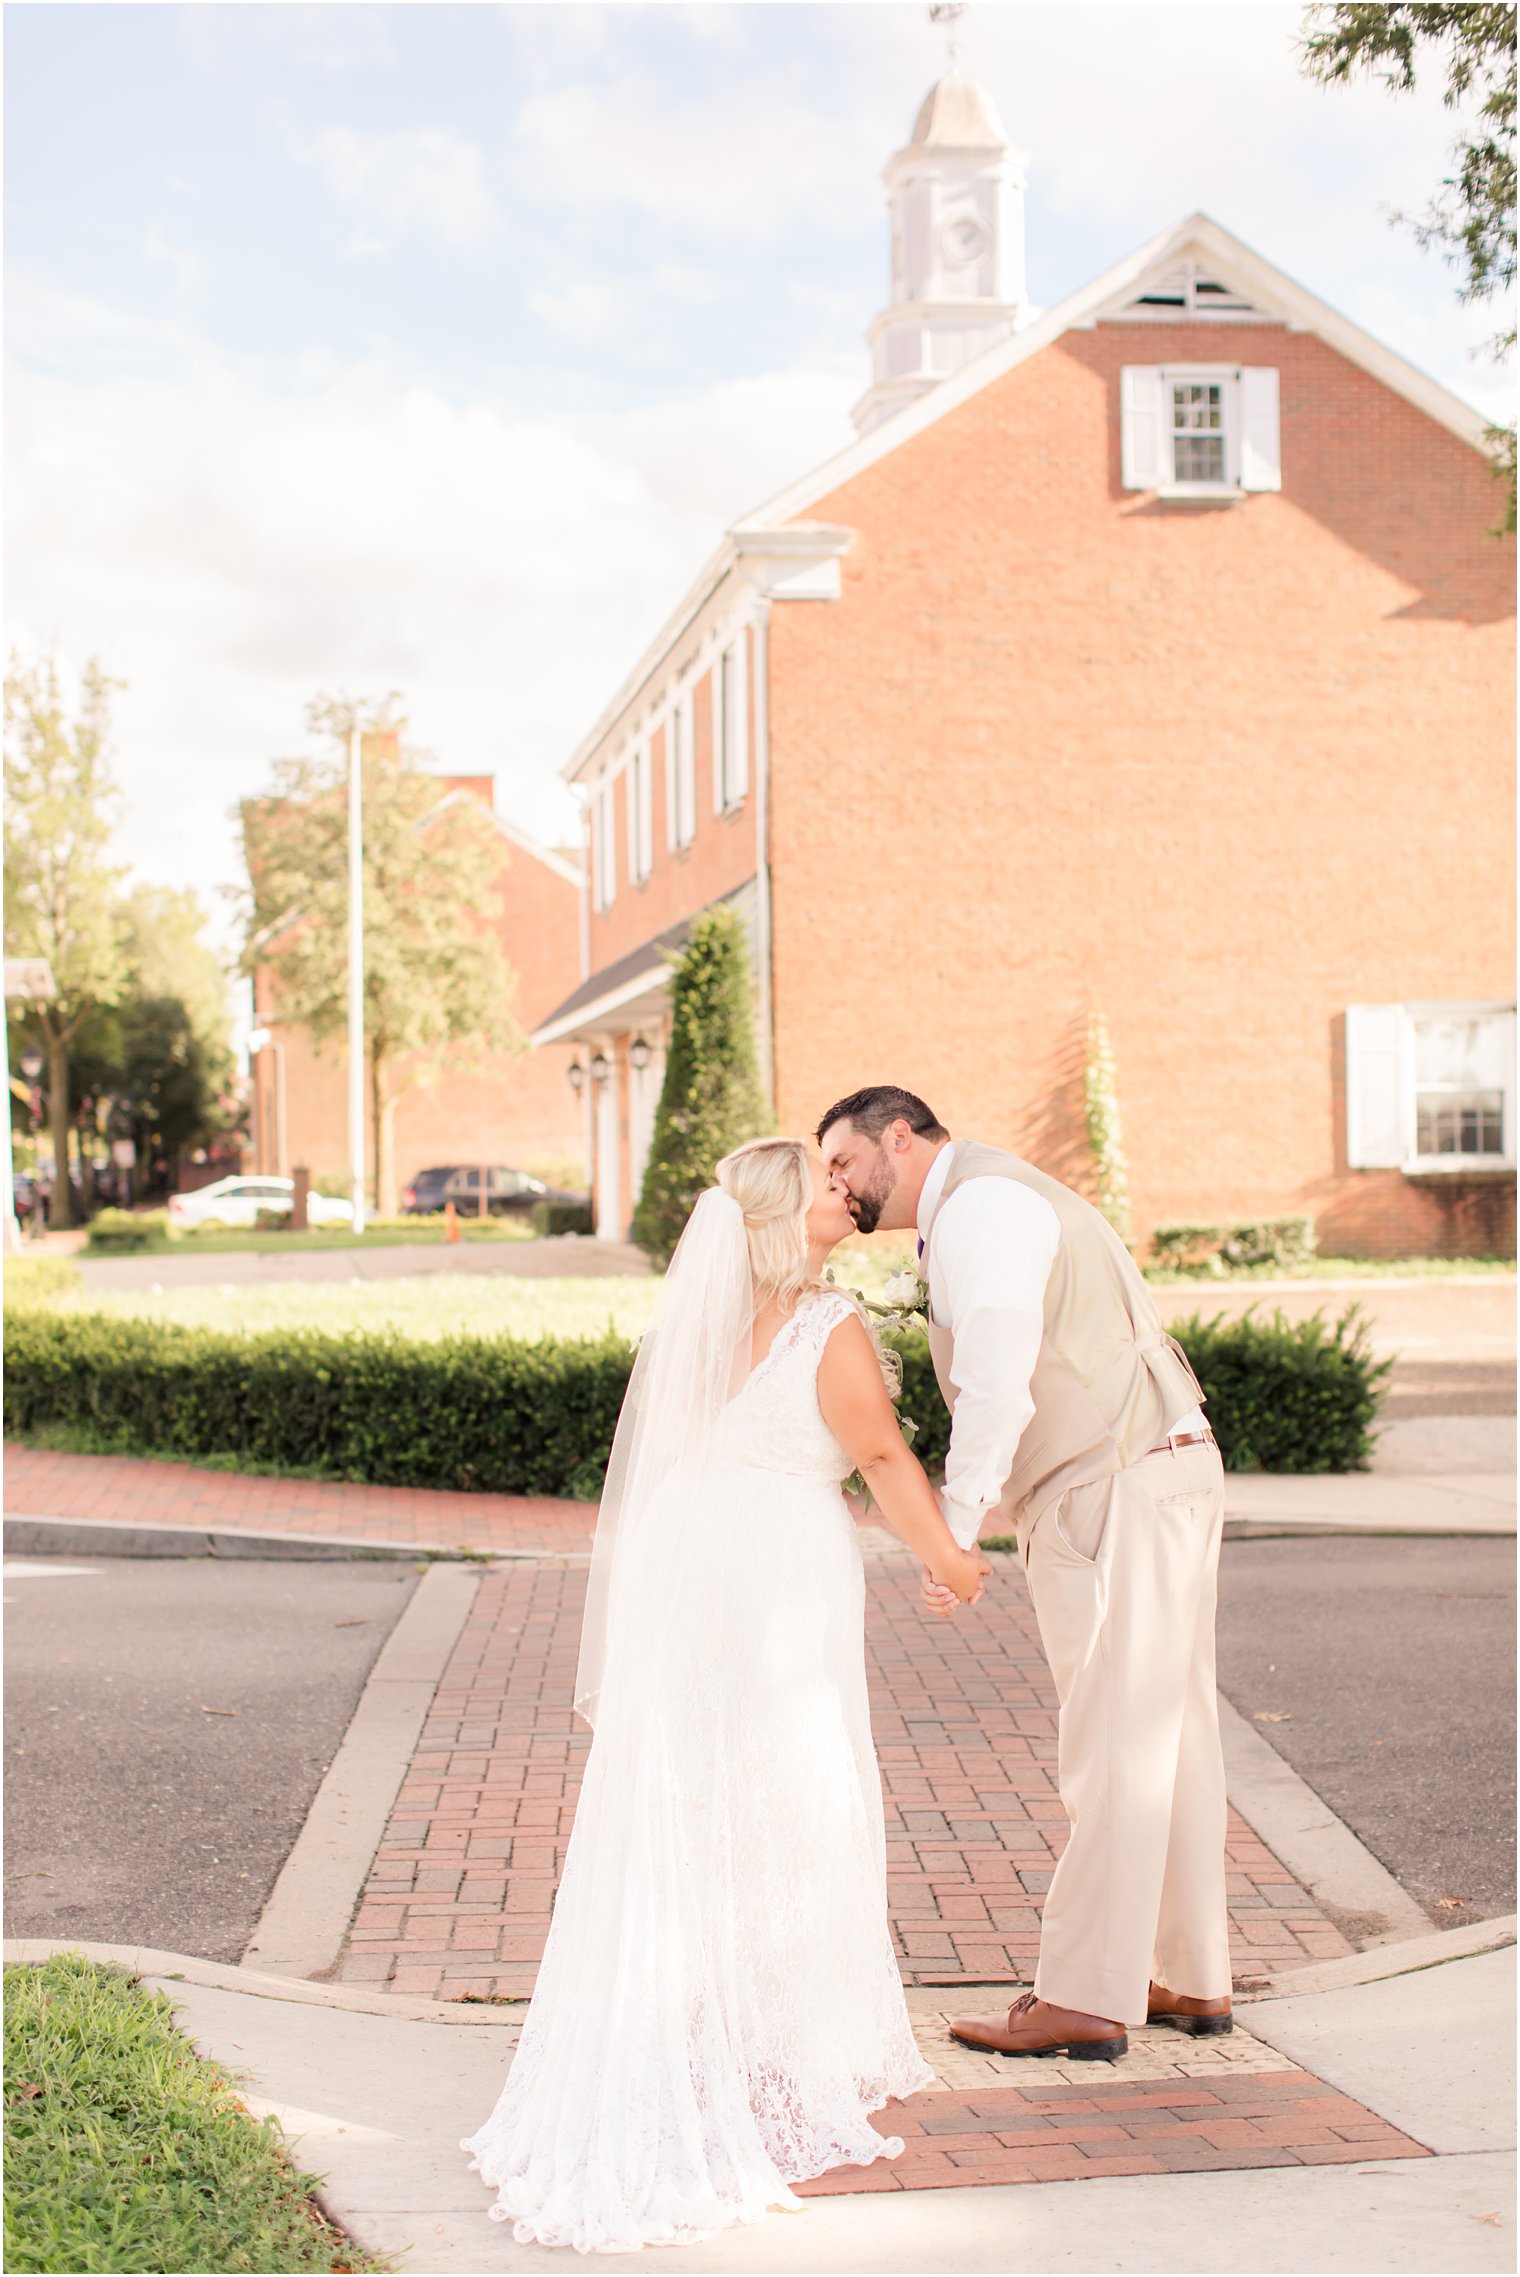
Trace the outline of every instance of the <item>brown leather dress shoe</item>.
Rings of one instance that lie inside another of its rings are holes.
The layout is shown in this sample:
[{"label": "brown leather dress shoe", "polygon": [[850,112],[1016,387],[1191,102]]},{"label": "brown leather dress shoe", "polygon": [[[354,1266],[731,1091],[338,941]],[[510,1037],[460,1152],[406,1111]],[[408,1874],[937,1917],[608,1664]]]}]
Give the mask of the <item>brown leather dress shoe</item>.
[{"label": "brown leather dress shoe", "polygon": [[1009,2056],[1039,2056],[1062,2053],[1075,2060],[1114,2061],[1128,2051],[1126,2028],[1114,2021],[1048,2004],[1030,1992],[1021,1995],[1006,2013],[952,2019],[949,2028],[952,2036],[968,2046]]},{"label": "brown leather dress shoe", "polygon": [[1205,1998],[1175,1994],[1152,1982],[1148,1997],[1148,2021],[1163,2023],[1192,2036],[1214,2036],[1230,2032],[1233,2028],[1230,1997]]}]

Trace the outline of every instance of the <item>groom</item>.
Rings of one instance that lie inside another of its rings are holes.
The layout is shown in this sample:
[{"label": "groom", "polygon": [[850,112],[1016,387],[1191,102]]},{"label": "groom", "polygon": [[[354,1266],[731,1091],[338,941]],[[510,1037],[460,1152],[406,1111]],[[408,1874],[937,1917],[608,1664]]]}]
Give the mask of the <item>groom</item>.
[{"label": "groom", "polygon": [[[1071,1832],[1046,1898],[1035,1987],[1004,2013],[956,2019],[951,2030],[963,2043],[1008,2054],[1114,2058],[1127,2051],[1127,2027],[1158,2018],[1194,2034],[1231,2030],[1224,1852],[1226,1805],[1214,1676],[1215,1590],[1223,1511],[1222,1465],[1187,1358],[1163,1329],[1150,1291],[1118,1237],[1087,1201],[1018,1157],[972,1140],[954,1141],[920,1097],[894,1086],[871,1086],[836,1103],[817,1126],[825,1165],[863,1231],[917,1229],[934,1368],[952,1417],[943,1506],[952,1533],[968,1549],[994,1511],[1016,1535],[1059,1704],[1058,1784]],[[926,1574],[925,1604],[949,1610]]]}]

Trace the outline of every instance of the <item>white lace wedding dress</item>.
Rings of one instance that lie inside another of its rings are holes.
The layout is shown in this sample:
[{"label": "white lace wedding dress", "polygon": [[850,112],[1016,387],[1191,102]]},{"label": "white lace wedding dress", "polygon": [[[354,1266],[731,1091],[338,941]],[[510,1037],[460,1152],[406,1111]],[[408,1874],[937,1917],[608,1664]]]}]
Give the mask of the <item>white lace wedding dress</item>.
[{"label": "white lace wedding dress", "polygon": [[832,1292],[804,1301],[722,1415],[695,1543],[671,1570],[664,1631],[623,1675],[622,1712],[599,1718],[537,1985],[507,2082],[491,2118],[463,2144],[520,2241],[606,2252],[691,2242],[798,2201],[787,2185],[834,2167],[898,2155],[902,2140],[876,2134],[867,2113],[931,2081],[913,2039],[887,1921],[882,1795],[869,1724],[863,1645],[864,1572],[854,1524],[839,1489],[851,1463],[821,1418],[815,1378],[827,1337],[852,1308]]}]

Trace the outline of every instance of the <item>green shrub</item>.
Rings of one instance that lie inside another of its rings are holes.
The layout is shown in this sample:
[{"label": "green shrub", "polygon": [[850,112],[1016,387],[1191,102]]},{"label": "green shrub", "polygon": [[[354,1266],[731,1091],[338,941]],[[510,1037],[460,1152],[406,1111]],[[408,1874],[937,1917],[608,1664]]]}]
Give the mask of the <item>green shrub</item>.
[{"label": "green shrub", "polygon": [[89,1252],[100,1254],[140,1252],[164,1246],[171,1238],[170,1223],[167,1211],[133,1212],[113,1208],[100,1211],[89,1223],[86,1246]]},{"label": "green shrub", "polygon": [[671,993],[671,1038],[642,1191],[633,1220],[633,1238],[660,1266],[668,1262],[700,1193],[713,1183],[715,1164],[734,1147],[770,1129],[770,1117],[760,1083],[755,1044],[754,994],[746,936],[735,910],[721,905],[706,910],[693,921],[684,953],[674,964]]},{"label": "green shrub", "polygon": [[45,1255],[13,1256],[4,1261],[4,1301],[7,1306],[48,1305],[73,1294],[81,1287],[81,1276],[77,1267],[68,1258]]},{"label": "green shrub", "polygon": [[543,1199],[534,1205],[530,1216],[533,1235],[543,1238],[572,1234],[591,1235],[595,1231],[593,1211],[589,1202],[568,1202]]},{"label": "green shrub", "polygon": [[1313,1257],[1316,1247],[1315,1220],[1308,1215],[1292,1215],[1271,1219],[1233,1221],[1220,1224],[1176,1224],[1156,1228],[1152,1236],[1152,1263],[1160,1269],[1201,1277],[1218,1276],[1230,1271],[1295,1271]]},{"label": "green shrub", "polygon": [[[6,1318],[5,1428],[20,1438],[59,1429],[87,1434],[109,1451],[232,1460],[267,1469],[385,1484],[596,1499],[632,1359],[623,1335],[576,1341],[459,1337],[422,1344],[392,1333],[273,1332],[243,1335],[95,1313],[14,1308]],[[1227,1468],[1306,1472],[1362,1468],[1389,1364],[1372,1360],[1357,1307],[1336,1322],[1194,1318],[1176,1330],[1200,1377]],[[943,1464],[950,1431],[924,1336],[911,1330],[895,1340],[904,1364],[903,1412],[919,1426],[914,1450],[931,1471]]]},{"label": "green shrub", "polygon": [[285,1470],[374,1483],[558,1496],[586,1490],[586,1465],[604,1468],[632,1358],[625,1336],[562,1343],[460,1337],[421,1344],[392,1334],[268,1333],[243,1336],[95,1313],[13,1310],[7,1314],[6,1429],[20,1435],[54,1426],[85,1428],[116,1452],[162,1452],[188,1461],[220,1455]]}]

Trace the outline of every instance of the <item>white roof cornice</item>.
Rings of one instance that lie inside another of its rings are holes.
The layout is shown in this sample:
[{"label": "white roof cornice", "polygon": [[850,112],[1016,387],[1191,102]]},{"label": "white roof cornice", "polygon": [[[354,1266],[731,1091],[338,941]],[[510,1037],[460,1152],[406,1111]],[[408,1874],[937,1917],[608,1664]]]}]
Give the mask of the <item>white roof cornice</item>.
[{"label": "white roof cornice", "polygon": [[760,506],[752,520],[782,522],[826,497],[1067,332],[1092,325],[1110,304],[1137,290],[1151,272],[1166,269],[1192,252],[1200,253],[1230,283],[1248,292],[1267,317],[1315,334],[1476,449],[1485,451],[1489,422],[1479,412],[1250,249],[1201,212],[1169,228],[1062,301],[1029,326],[989,350],[831,460]]},{"label": "white roof cornice", "polygon": [[726,580],[737,573],[764,592],[785,584],[787,577],[810,564],[838,559],[853,541],[854,531],[831,525],[794,522],[783,528],[769,526],[762,517],[748,516],[732,527],[562,770],[565,779],[574,782],[669,663],[673,651]]}]

